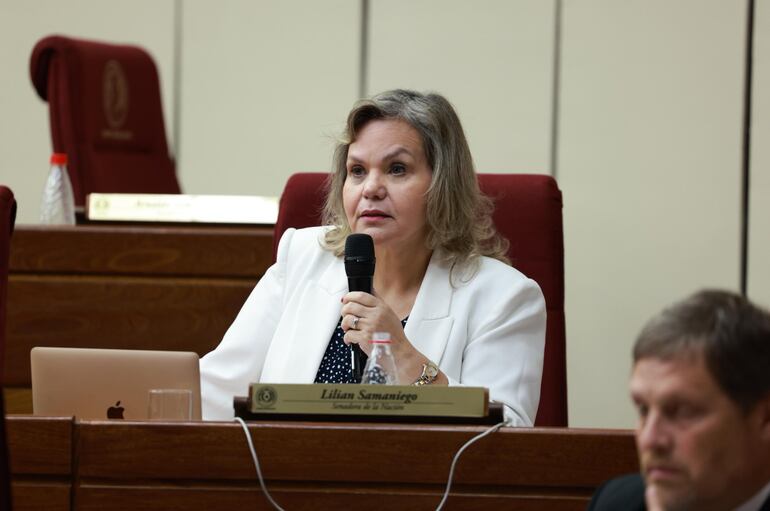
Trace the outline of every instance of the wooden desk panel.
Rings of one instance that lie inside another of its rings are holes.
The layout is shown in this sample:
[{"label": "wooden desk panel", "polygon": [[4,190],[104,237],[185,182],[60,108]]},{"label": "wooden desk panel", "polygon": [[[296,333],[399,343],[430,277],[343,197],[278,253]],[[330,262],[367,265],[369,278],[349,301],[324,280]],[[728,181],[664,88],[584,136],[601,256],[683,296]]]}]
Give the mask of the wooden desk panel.
[{"label": "wooden desk panel", "polygon": [[56,346],[183,350],[205,354],[217,345],[253,287],[272,261],[272,228],[83,226],[69,227],[18,226],[12,240],[9,278],[5,364],[6,406],[9,413],[31,413],[29,351],[33,346]]},{"label": "wooden desk panel", "polygon": [[[131,510],[198,510],[269,509],[256,479],[253,465],[240,425],[223,422],[171,423],[154,422],[74,421],[69,418],[54,418],[11,416],[8,429],[16,509]],[[451,460],[457,448],[484,428],[448,426],[269,422],[248,424],[269,489],[280,504],[289,510],[366,509],[380,510],[435,509],[442,495]],[[583,510],[594,489],[604,480],[637,469],[635,448],[631,431],[544,429],[504,429],[474,444],[463,453],[455,473],[448,509],[483,510],[492,508],[547,511]]]},{"label": "wooden desk panel", "polygon": [[[81,511],[126,511],[140,509],[144,511],[230,511],[242,509],[255,510],[274,510],[255,483],[248,487],[173,487],[161,488],[137,485],[133,487],[112,487],[108,488],[80,486],[74,509]],[[292,487],[282,484],[270,483],[268,489],[278,504],[287,511],[334,511],[364,509],[374,511],[433,511],[441,500],[441,494],[434,489],[426,490],[418,488],[406,490],[383,487],[373,491],[365,487],[341,488],[331,485]],[[585,511],[589,497],[546,496],[535,493],[504,497],[488,494],[457,493],[453,490],[444,509],[456,511],[488,511],[492,509],[523,511]]]},{"label": "wooden desk panel", "polygon": [[26,475],[69,475],[71,471],[71,453],[72,449],[73,421],[72,417],[57,417],[53,418],[29,416],[16,416],[10,415],[6,417],[7,435],[7,440],[9,447],[11,473]]},{"label": "wooden desk panel", "polygon": [[13,480],[12,489],[13,507],[14,511],[67,511],[71,509],[71,484],[67,482],[45,481]]},{"label": "wooden desk panel", "polygon": [[[480,431],[481,427],[307,423],[251,423],[250,428],[265,478],[281,504],[291,509],[349,509],[362,506],[373,509],[434,509],[441,497],[453,454],[464,442]],[[98,421],[78,423],[79,482],[74,499],[78,509],[230,509],[243,506],[266,508],[257,485],[253,464],[240,426],[232,423],[113,423]],[[552,429],[505,429],[478,442],[464,452],[455,473],[450,509],[487,509],[497,505],[524,509],[583,510],[595,487],[610,477],[638,469],[631,432]]]},{"label": "wooden desk panel", "polygon": [[6,378],[7,385],[28,386],[30,381],[29,352],[33,346],[53,346],[196,351],[202,356],[216,346],[254,286],[254,282],[229,279],[193,279],[171,278],[156,279],[118,276],[102,277],[82,276],[34,276],[18,275],[9,280],[9,315]]},{"label": "wooden desk panel", "polygon": [[241,228],[219,227],[87,226],[41,226],[19,225],[14,232],[11,245],[10,266],[11,273],[42,274],[74,274],[176,276],[240,277],[250,279],[262,275],[272,260],[272,228],[262,227]]},{"label": "wooden desk panel", "polygon": [[73,418],[46,418],[26,416],[9,416],[6,420],[14,507],[15,511],[38,510],[70,510],[71,486],[72,482]]}]

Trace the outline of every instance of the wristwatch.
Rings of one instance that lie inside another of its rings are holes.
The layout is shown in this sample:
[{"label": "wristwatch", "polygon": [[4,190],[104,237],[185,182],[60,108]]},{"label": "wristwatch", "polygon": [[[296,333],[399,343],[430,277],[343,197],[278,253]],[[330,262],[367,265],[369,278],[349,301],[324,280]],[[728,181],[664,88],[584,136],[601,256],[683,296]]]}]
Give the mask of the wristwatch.
[{"label": "wristwatch", "polygon": [[418,386],[432,384],[435,380],[439,372],[439,370],[436,364],[429,360],[428,359],[427,363],[423,364],[422,373],[418,379],[412,385]]}]

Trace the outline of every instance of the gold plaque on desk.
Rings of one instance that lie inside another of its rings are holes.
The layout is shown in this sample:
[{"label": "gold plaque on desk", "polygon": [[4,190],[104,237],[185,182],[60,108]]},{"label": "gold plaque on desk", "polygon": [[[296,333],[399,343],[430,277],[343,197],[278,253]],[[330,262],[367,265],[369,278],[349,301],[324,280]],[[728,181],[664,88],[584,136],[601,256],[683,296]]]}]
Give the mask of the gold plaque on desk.
[{"label": "gold plaque on desk", "polygon": [[249,409],[250,413],[269,414],[354,415],[399,416],[483,417],[488,414],[488,389],[480,387],[442,386],[399,386],[352,384],[274,384],[252,383],[249,389]]},{"label": "gold plaque on desk", "polygon": [[278,197],[248,196],[157,194],[118,194],[92,193],[86,197],[86,218],[90,221],[118,221],[246,224],[274,224],[277,218],[278,206]]}]

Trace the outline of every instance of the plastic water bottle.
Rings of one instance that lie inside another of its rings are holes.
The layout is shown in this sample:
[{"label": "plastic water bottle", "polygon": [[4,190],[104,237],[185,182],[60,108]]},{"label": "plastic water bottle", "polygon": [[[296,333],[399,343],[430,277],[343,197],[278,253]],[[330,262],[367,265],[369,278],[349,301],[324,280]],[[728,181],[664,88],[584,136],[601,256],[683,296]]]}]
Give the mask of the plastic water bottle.
[{"label": "plastic water bottle", "polygon": [[41,207],[41,224],[75,225],[74,195],[67,171],[67,155],[62,153],[53,153],[50,162],[51,166],[47,181],[44,189]]},{"label": "plastic water bottle", "polygon": [[361,383],[366,384],[382,384],[393,385],[397,384],[397,374],[396,365],[391,350],[391,339],[389,333],[375,332],[370,342],[372,350],[364,369]]}]

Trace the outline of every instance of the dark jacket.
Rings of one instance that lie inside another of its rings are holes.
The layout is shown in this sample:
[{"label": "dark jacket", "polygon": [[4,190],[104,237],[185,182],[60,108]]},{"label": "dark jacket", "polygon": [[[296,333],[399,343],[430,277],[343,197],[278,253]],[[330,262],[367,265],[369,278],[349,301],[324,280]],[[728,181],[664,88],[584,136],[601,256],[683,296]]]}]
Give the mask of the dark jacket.
[{"label": "dark jacket", "polygon": [[[588,506],[587,511],[646,511],[645,499],[644,497],[645,487],[642,477],[638,474],[630,474],[606,482],[600,486],[594,494]],[[770,511],[770,497],[763,504],[759,511]]]},{"label": "dark jacket", "polygon": [[645,489],[642,477],[638,474],[631,474],[608,481],[601,485],[594,494],[587,508],[588,511],[646,511],[644,495]]}]

